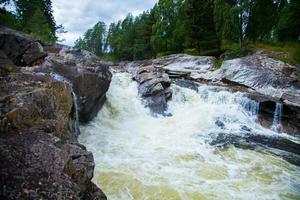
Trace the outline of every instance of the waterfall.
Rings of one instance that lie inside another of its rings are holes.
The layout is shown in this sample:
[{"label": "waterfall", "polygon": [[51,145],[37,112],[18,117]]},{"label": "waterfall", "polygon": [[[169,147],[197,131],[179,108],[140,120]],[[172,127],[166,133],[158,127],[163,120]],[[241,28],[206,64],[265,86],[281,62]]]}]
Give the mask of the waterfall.
[{"label": "waterfall", "polygon": [[272,126],[271,128],[275,131],[279,132],[282,126],[281,126],[282,110],[282,104],[277,102],[276,105],[276,107],[274,113]]},{"label": "waterfall", "polygon": [[71,130],[72,128],[75,132],[76,138],[80,133],[79,124],[78,107],[77,101],[77,97],[73,89],[73,85],[69,80],[62,76],[58,74],[52,72],[51,74],[50,72],[50,76],[55,80],[61,81],[65,83],[70,86],[71,90],[72,100],[74,111],[73,109],[74,115],[74,125],[71,125]]},{"label": "waterfall", "polygon": [[73,128],[75,132],[76,137],[80,134],[79,123],[78,108],[77,101],[77,97],[74,91],[73,90],[72,86],[71,89],[72,87],[71,95],[72,93],[72,98],[74,110],[74,123],[75,127],[73,127]]},{"label": "waterfall", "polygon": [[239,102],[241,105],[249,114],[250,115],[257,117],[259,112],[259,102],[257,102],[253,100],[249,99],[245,97],[241,97],[243,98],[240,98]]},{"label": "waterfall", "polygon": [[[171,86],[173,97],[168,103],[168,111],[173,115],[168,117],[159,116],[155,118],[148,109],[144,107],[139,96],[137,83],[133,81],[131,75],[126,73],[117,73],[113,75],[111,84],[107,94],[107,100],[95,119],[89,123],[80,127],[81,133],[78,139],[89,151],[93,152],[95,163],[95,171],[93,181],[103,190],[110,200],[153,199],[233,199],[282,199],[285,194],[292,196],[299,187],[300,180],[299,169],[277,157],[267,153],[250,149],[236,148],[232,145],[222,149],[210,145],[205,141],[221,134],[235,134],[244,135],[243,127],[250,128],[252,133],[276,135],[274,131],[264,128],[257,123],[255,119],[259,104],[247,98],[241,93],[232,93],[214,86],[200,85],[197,91],[175,85]],[[225,124],[222,128],[217,124]]]}]

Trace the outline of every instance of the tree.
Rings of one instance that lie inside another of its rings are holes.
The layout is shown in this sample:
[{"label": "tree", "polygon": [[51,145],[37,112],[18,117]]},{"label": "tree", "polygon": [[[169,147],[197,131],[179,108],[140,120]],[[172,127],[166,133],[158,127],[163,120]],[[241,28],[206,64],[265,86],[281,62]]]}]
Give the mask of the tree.
[{"label": "tree", "polygon": [[75,47],[87,50],[91,52],[92,52],[98,56],[102,56],[104,54],[105,44],[104,46],[106,34],[106,27],[105,23],[100,21],[101,22],[99,22],[93,26],[93,28],[86,31],[83,38],[79,38],[79,39],[75,41]]},{"label": "tree", "polygon": [[276,28],[276,32],[277,38],[281,41],[299,41],[300,39],[300,1],[298,0],[290,0],[290,2],[288,5],[285,1],[283,4],[285,5],[282,9],[281,15],[278,24]]},{"label": "tree", "polygon": [[153,46],[151,44],[151,37],[153,33],[152,30],[153,24],[154,26],[155,20],[153,10],[145,12],[135,19],[135,29],[136,33],[135,38],[133,50],[133,59],[136,60],[140,60],[152,58],[155,55],[154,52]]},{"label": "tree", "polygon": [[36,36],[39,37],[44,40],[55,41],[57,40],[56,32],[57,28],[52,13],[52,8],[51,1],[49,0],[15,0],[16,9],[17,15],[21,23],[21,30]]},{"label": "tree", "polygon": [[215,29],[214,16],[214,8],[213,1],[209,0],[186,0],[184,6],[184,22],[187,35],[185,43],[185,48],[192,49],[196,49],[199,54],[206,50],[213,49],[218,49],[220,45],[217,36]]},{"label": "tree", "polygon": [[270,39],[271,35],[271,31],[272,31],[277,21],[278,16],[277,15],[277,10],[276,5],[273,0],[260,0],[258,1],[253,1],[250,9],[249,16],[249,21],[247,27],[246,34],[247,38],[253,41]]}]

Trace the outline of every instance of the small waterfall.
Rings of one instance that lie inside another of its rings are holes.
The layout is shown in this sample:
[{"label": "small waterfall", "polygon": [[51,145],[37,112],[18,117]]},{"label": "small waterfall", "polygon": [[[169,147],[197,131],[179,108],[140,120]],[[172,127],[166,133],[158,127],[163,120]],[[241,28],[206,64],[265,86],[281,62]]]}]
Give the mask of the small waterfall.
[{"label": "small waterfall", "polygon": [[253,100],[249,99],[245,97],[242,97],[239,101],[240,104],[247,112],[249,114],[252,116],[253,116],[257,117],[259,112],[259,103]]},{"label": "small waterfall", "polygon": [[276,106],[273,119],[272,128],[275,131],[279,132],[281,128],[281,124],[282,112],[282,104],[280,103],[276,103]]},{"label": "small waterfall", "polygon": [[80,134],[79,127],[79,121],[78,112],[77,97],[73,90],[73,89],[72,87],[72,92],[71,92],[73,99],[72,97],[73,102],[74,112],[75,116],[74,114],[74,123],[75,127],[73,127],[75,131],[75,135],[78,136]]},{"label": "small waterfall", "polygon": [[61,81],[69,85],[71,89],[72,98],[74,110],[74,117],[73,115],[74,121],[74,125],[75,126],[71,125],[71,130],[72,128],[75,132],[76,137],[80,134],[79,123],[78,110],[77,97],[74,91],[73,90],[73,84],[68,80],[64,77],[58,74],[54,73],[50,73],[50,76],[55,80]]}]

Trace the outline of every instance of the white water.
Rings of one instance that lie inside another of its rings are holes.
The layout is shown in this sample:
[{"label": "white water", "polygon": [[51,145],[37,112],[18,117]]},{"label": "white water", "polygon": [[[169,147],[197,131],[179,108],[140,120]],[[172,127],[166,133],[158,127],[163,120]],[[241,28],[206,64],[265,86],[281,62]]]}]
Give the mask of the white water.
[{"label": "white water", "polygon": [[280,103],[276,103],[276,107],[274,113],[273,121],[272,125],[272,129],[275,131],[280,131],[281,127],[282,110],[282,104]]},{"label": "white water", "polygon": [[[169,111],[173,115],[169,117],[153,117],[148,109],[143,106],[137,92],[137,85],[128,74],[114,74],[110,88],[107,94],[107,101],[95,120],[86,126],[81,127],[81,133],[79,140],[93,153],[96,165],[95,174],[93,181],[104,190],[109,199],[123,200],[132,199],[158,200],[193,199],[197,200],[204,199],[300,199],[300,168],[292,165],[280,158],[266,153],[253,150],[245,150],[232,147],[220,149],[205,143],[215,134],[220,133],[243,134],[241,127],[246,126],[259,134],[276,134],[278,133],[263,128],[255,122],[258,105],[244,97],[239,93],[233,94],[226,91],[218,91],[217,87],[201,86],[198,92],[172,85],[173,99],[169,103]],[[224,131],[215,124],[216,120],[222,121],[225,125]]]}]

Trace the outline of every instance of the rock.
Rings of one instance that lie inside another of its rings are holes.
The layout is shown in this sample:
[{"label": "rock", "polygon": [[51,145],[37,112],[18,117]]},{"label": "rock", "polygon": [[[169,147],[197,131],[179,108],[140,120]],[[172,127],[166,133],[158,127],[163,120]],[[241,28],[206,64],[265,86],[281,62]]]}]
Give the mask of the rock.
[{"label": "rock", "polygon": [[[95,165],[92,154],[82,145],[77,142],[78,119],[76,109],[77,105],[75,92],[78,98],[82,120],[86,121],[96,114],[105,99],[105,93],[109,86],[111,75],[108,69],[109,63],[99,61],[93,54],[57,45],[46,47],[49,54],[45,63],[43,58],[45,54],[40,42],[25,34],[2,27],[0,27],[0,138],[0,198],[6,199],[106,199],[105,194],[91,182]],[[22,67],[22,65],[36,65],[35,67]],[[52,53],[62,47],[57,55]]]},{"label": "rock", "polygon": [[5,76],[11,73],[17,72],[16,67],[13,62],[9,59],[7,57],[4,53],[4,52],[0,50],[0,76]]},{"label": "rock", "polygon": [[79,116],[79,120],[84,123],[90,121],[98,112],[104,103],[106,99],[105,95],[109,87],[111,79],[111,74],[109,70],[109,63],[104,62],[100,60],[95,56],[87,51],[65,47],[57,54],[52,54],[47,57],[42,67],[35,70],[36,72],[40,72],[47,73],[51,74],[58,79],[64,79],[70,82],[77,97],[78,110]]},{"label": "rock", "polygon": [[282,125],[282,131],[292,134],[299,134],[300,112],[300,89],[293,74],[296,69],[295,67],[280,61],[268,57],[265,55],[255,54],[247,57],[225,61],[224,62],[221,67],[222,77],[222,81],[228,84],[232,83],[249,88],[258,93],[258,95],[254,95],[250,94],[250,96],[260,103],[259,117],[259,121],[264,127],[270,128],[272,125],[275,109],[276,102],[283,104]]},{"label": "rock", "polygon": [[218,120],[215,122],[216,125],[222,129],[226,128],[225,127],[225,125],[222,121]]},{"label": "rock", "polygon": [[184,79],[172,79],[172,83],[173,83],[181,87],[182,87],[194,90],[194,91],[198,92],[199,84],[193,81]]},{"label": "rock", "polygon": [[42,45],[38,42],[34,42],[30,44],[30,46],[25,52],[22,57],[23,57],[23,60],[26,65],[30,65],[32,64],[39,59],[42,59],[46,57],[47,55],[44,51]]},{"label": "rock", "polygon": [[[262,146],[265,149],[270,148],[280,150],[279,156],[281,156],[288,161],[300,167],[300,154],[299,150],[300,148],[300,144],[294,142],[283,137],[278,136],[274,136],[258,135],[251,133],[242,134],[238,135],[225,133],[221,133],[216,136],[212,135],[212,140],[207,142],[211,145],[216,146],[224,148],[228,145],[233,145],[238,148],[249,149],[255,149],[259,150]],[[278,151],[270,151],[277,155]]]},{"label": "rock", "polygon": [[[295,68],[292,66],[265,56],[259,55],[253,55],[245,57],[231,60],[224,61],[221,67],[221,70],[223,74],[223,79],[232,82],[254,89],[259,92],[266,95],[275,96],[280,96],[283,90],[291,90],[291,87],[296,80],[291,75]],[[299,93],[299,91],[296,92]]]},{"label": "rock", "polygon": [[152,65],[148,65],[146,66],[141,66],[136,69],[135,72],[134,78],[139,84],[138,90],[140,95],[145,98],[145,105],[150,108],[150,110],[154,113],[161,114],[165,115],[165,111],[167,110],[167,101],[171,98],[172,94],[171,90],[169,88],[170,84],[171,86],[171,81],[169,77],[164,71],[164,70],[160,68],[156,68]]},{"label": "rock", "polygon": [[32,37],[26,34],[7,28],[3,26],[0,26],[0,50],[2,50],[11,61],[17,65],[21,65],[22,63],[22,56],[29,47],[33,41],[35,41],[36,40]]},{"label": "rock", "polygon": [[53,134],[48,134],[40,130],[32,128],[4,136],[1,133],[0,140],[0,173],[1,177],[0,182],[1,187],[0,192],[1,197],[6,199],[82,199],[87,196],[91,196],[95,199],[106,199],[104,194],[98,188],[98,195],[95,191],[95,188],[91,182],[94,166],[93,157],[91,153],[86,151],[84,147],[76,143],[63,143],[60,139],[53,136]]},{"label": "rock", "polygon": [[2,102],[5,107],[1,107],[1,117],[2,119],[6,118],[11,128],[17,129],[21,129],[34,126],[44,125],[49,130],[62,135],[57,135],[58,137],[68,139],[74,139],[72,135],[72,131],[69,126],[73,122],[69,115],[72,115],[72,99],[70,86],[62,82],[54,81],[49,77],[36,75],[24,74],[17,74],[2,79],[0,88],[3,93]]},{"label": "rock", "polygon": [[153,64],[157,67],[161,67],[166,70],[172,72],[192,72],[205,73],[205,72],[213,70],[216,61],[216,57],[206,56],[192,56],[185,54],[175,54],[168,56],[164,57],[153,60]]}]

